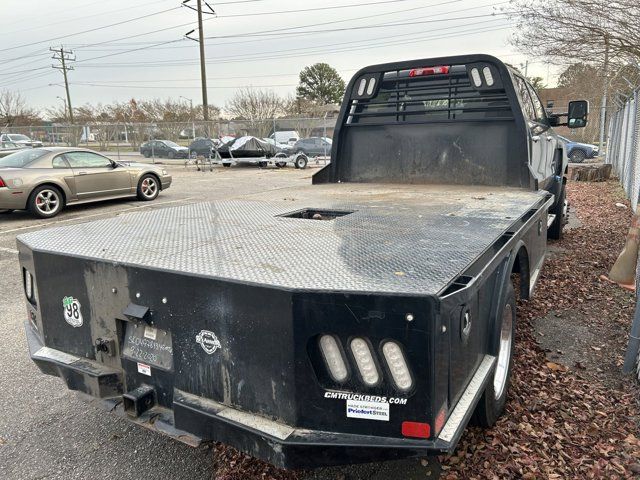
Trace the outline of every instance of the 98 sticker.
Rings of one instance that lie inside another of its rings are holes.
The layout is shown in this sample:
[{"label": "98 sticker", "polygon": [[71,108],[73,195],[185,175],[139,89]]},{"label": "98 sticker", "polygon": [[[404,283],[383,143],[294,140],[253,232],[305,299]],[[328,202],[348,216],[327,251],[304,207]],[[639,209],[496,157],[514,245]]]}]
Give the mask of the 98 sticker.
[{"label": "98 sticker", "polygon": [[69,296],[64,297],[62,302],[63,306],[64,318],[67,323],[74,327],[79,327],[83,325],[83,319],[81,311],[81,305],[77,298]]}]

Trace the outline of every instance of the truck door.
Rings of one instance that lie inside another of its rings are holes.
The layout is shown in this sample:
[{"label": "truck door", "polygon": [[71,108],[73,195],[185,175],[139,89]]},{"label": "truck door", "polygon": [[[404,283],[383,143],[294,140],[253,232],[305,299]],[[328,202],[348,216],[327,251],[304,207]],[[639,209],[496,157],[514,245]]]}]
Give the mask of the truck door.
[{"label": "truck door", "polygon": [[546,143],[546,159],[544,167],[544,177],[545,181],[543,187],[546,188],[548,183],[553,180],[553,176],[558,173],[554,167],[554,158],[558,145],[558,137],[557,135],[550,126],[545,110],[541,101],[535,90],[530,84],[528,85],[531,98],[533,102],[536,115],[536,122],[539,124],[547,127],[543,135]]},{"label": "truck door", "polygon": [[533,101],[526,81],[520,76],[514,75],[514,84],[520,100],[523,112],[529,128],[530,162],[530,168],[532,173],[541,184],[543,188],[547,176],[546,172],[547,168],[547,139],[550,128],[548,124],[539,123],[536,113],[536,109]]}]

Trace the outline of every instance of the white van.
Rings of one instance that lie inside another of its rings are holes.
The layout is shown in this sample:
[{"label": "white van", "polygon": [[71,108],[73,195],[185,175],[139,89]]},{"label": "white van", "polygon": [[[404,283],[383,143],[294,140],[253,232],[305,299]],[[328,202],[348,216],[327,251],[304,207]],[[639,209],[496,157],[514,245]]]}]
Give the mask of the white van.
[{"label": "white van", "polygon": [[293,146],[300,138],[298,131],[276,131],[268,138],[270,138],[281,144],[287,144]]}]

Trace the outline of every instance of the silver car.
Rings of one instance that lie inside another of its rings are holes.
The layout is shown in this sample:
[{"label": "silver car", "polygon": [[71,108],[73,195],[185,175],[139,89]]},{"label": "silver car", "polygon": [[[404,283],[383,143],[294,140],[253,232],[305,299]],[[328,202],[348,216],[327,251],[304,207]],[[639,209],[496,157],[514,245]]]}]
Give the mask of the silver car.
[{"label": "silver car", "polygon": [[41,218],[49,218],[58,214],[66,205],[91,202],[114,198],[137,196],[138,200],[147,201],[155,200],[160,192],[171,185],[172,178],[165,169],[160,166],[138,163],[119,163],[91,150],[81,148],[47,147],[22,150],[0,159],[0,210],[7,212],[15,210],[28,210],[34,215]]}]

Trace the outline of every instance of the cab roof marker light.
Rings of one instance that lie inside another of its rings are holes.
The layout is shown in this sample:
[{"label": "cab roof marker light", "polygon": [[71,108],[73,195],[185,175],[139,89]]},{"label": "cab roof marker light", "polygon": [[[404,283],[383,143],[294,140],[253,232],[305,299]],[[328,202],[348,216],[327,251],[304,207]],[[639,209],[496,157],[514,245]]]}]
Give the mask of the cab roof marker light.
[{"label": "cab roof marker light", "polygon": [[478,68],[475,67],[471,69],[471,74],[473,82],[475,87],[481,87],[482,85],[482,80],[480,76],[480,72],[479,72]]},{"label": "cab roof marker light", "polygon": [[487,86],[493,86],[495,82],[490,68],[486,65],[483,69],[483,75]]},{"label": "cab roof marker light", "polygon": [[348,371],[340,348],[336,339],[331,335],[323,335],[319,341],[320,348],[324,358],[326,365],[333,380],[337,382],[344,382],[348,376]]},{"label": "cab roof marker light", "polygon": [[362,96],[364,94],[366,86],[367,81],[366,78],[362,78],[359,83],[358,89],[357,92],[358,96]]},{"label": "cab roof marker light", "polygon": [[363,382],[368,386],[372,386],[378,383],[380,378],[376,364],[368,344],[363,338],[354,338],[351,342],[350,346]]},{"label": "cab roof marker light", "polygon": [[382,346],[382,351],[392,376],[394,382],[397,388],[402,391],[407,391],[411,389],[413,385],[413,380],[401,348],[396,342],[388,341]]},{"label": "cab roof marker light", "polygon": [[448,74],[450,70],[450,66],[435,66],[433,67],[429,67],[417,68],[410,70],[409,75],[411,77],[433,75],[444,74]]}]

